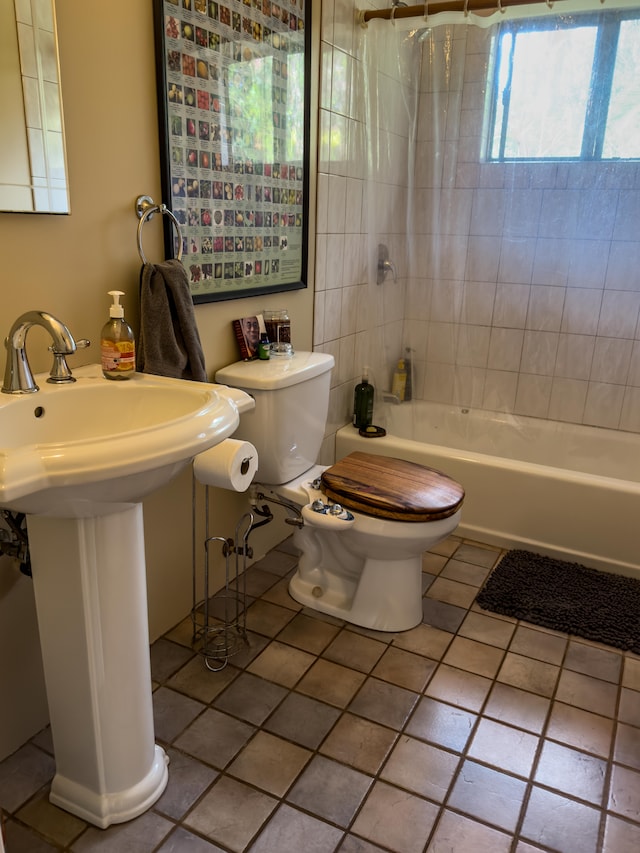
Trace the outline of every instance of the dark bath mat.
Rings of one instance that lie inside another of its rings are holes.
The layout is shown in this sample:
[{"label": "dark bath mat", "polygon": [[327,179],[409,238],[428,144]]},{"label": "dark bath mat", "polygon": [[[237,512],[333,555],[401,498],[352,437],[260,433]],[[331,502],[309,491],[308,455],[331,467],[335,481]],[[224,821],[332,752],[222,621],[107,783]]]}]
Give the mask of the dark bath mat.
[{"label": "dark bath mat", "polygon": [[513,550],[508,552],[492,573],[475,600],[481,608],[556,630],[640,654],[640,580],[600,571],[577,564],[553,559],[523,550]]}]

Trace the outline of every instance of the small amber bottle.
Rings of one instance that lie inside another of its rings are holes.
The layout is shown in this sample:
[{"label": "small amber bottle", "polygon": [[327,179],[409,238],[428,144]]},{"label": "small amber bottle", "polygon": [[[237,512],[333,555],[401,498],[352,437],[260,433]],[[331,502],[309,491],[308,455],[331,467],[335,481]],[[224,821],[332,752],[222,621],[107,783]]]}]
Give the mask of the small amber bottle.
[{"label": "small amber bottle", "polygon": [[118,300],[125,294],[120,291],[109,291],[109,295],[113,297],[113,303],[110,307],[110,319],[103,327],[101,333],[101,361],[103,374],[105,378],[113,380],[122,380],[129,379],[135,371],[135,340],[131,328],[124,319],[124,309]]}]

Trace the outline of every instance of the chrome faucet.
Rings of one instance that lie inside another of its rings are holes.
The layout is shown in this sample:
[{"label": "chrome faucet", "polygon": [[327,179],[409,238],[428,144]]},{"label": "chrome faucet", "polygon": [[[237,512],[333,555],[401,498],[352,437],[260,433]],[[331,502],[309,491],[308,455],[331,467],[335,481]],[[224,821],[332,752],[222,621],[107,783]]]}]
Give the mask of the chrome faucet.
[{"label": "chrome faucet", "polygon": [[75,341],[69,329],[57,318],[45,311],[28,311],[20,316],[14,323],[5,342],[7,357],[2,393],[21,394],[35,392],[39,390],[31,371],[28,361],[25,348],[27,331],[34,325],[39,325],[48,331],[54,344],[49,348],[54,357],[54,362],[47,382],[66,383],[75,381],[66,362],[66,356],[75,353],[78,347],[89,347],[89,340]]}]

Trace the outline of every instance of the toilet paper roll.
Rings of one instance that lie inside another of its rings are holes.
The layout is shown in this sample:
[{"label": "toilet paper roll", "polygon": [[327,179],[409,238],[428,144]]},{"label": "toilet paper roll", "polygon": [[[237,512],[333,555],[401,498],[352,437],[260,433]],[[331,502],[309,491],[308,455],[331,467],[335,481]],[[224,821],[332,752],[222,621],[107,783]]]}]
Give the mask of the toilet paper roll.
[{"label": "toilet paper roll", "polygon": [[197,455],[194,460],[194,473],[198,481],[204,485],[217,487],[238,492],[243,492],[247,490],[257,470],[258,464],[258,456],[257,451],[251,442],[229,439]]}]

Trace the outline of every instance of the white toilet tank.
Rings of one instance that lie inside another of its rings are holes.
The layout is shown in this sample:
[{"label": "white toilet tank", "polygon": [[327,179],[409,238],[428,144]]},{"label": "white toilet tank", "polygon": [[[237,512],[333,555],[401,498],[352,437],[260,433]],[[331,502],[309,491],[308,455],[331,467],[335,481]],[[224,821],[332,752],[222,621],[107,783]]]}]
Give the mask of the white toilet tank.
[{"label": "white toilet tank", "polygon": [[329,402],[330,377],[334,362],[333,355],[313,352],[296,352],[290,357],[276,356],[266,360],[239,361],[216,371],[215,382],[244,390],[255,398],[255,410],[242,414],[239,427],[232,437],[250,441],[257,448],[259,464],[255,479],[260,483],[276,485],[288,482],[302,474],[316,463],[324,434]]}]

